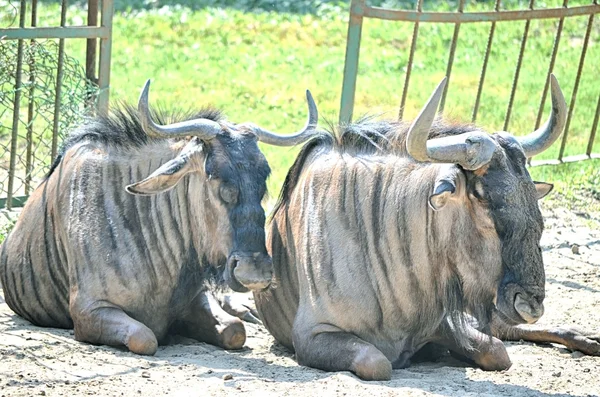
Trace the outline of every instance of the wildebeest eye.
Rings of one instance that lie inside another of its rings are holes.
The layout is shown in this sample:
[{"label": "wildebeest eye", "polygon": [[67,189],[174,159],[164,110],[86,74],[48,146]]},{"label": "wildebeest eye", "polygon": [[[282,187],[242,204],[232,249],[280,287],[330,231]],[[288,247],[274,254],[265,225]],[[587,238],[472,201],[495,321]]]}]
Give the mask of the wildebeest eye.
[{"label": "wildebeest eye", "polygon": [[222,185],[219,191],[221,199],[226,203],[230,204],[234,204],[237,200],[238,196],[238,191],[237,187],[229,185]]}]

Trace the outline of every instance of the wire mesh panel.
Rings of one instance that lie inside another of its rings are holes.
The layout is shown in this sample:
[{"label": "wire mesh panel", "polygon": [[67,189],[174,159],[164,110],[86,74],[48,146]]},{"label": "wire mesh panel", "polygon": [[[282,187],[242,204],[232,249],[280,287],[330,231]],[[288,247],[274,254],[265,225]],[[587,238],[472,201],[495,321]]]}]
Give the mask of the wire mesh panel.
[{"label": "wire mesh panel", "polygon": [[[97,26],[98,0],[88,0],[88,26],[67,26],[68,0],[61,0],[57,27],[38,27],[38,0],[0,1],[0,78],[0,208],[22,205],[30,193],[40,182],[57,154],[59,145],[68,128],[81,122],[86,115],[107,111],[110,70],[110,50],[113,4],[112,0],[102,0],[101,26]],[[66,48],[66,39],[87,39],[87,54],[69,54]],[[98,58],[95,42],[100,38],[99,73],[96,78],[96,65]],[[85,68],[77,55],[86,55]]]},{"label": "wire mesh panel", "polygon": [[[399,119],[403,118],[420,46],[430,45],[431,36],[423,37],[424,25],[454,25],[451,36],[445,29],[444,43],[448,54],[445,63],[445,74],[448,80],[438,109],[442,113],[447,106],[448,93],[451,89],[456,68],[456,59],[464,24],[484,24],[489,26],[486,37],[481,37],[484,47],[480,53],[481,59],[472,62],[481,62],[477,82],[468,76],[468,83],[460,82],[461,101],[471,100],[469,95],[464,94],[469,90],[474,90],[470,118],[473,122],[482,117],[482,96],[486,89],[486,78],[489,74],[491,57],[507,57],[504,50],[508,44],[510,52],[515,51],[514,70],[511,66],[510,92],[506,97],[506,105],[501,129],[508,130],[515,120],[515,110],[520,85],[532,86],[531,81],[538,81],[543,87],[543,93],[537,106],[537,113],[532,120],[531,130],[537,129],[542,122],[548,93],[550,74],[554,72],[561,39],[564,47],[568,47],[571,52],[568,69],[575,72],[572,80],[562,86],[572,87],[570,98],[567,90],[568,111],[566,125],[554,159],[530,161],[532,165],[566,162],[600,157],[600,154],[593,153],[594,141],[598,127],[600,107],[600,85],[597,80],[594,99],[590,100],[589,95],[582,104],[577,101],[580,90],[586,55],[595,41],[590,37],[598,36],[599,26],[594,23],[600,8],[597,0],[570,6],[568,0],[563,0],[559,7],[537,8],[535,0],[518,1],[518,6],[526,5],[526,9],[505,9],[502,0],[490,2],[494,9],[482,10],[480,6],[473,12],[466,12],[467,0],[458,0],[450,5],[455,8],[447,11],[424,11],[424,0],[414,0],[414,9],[396,9],[371,6],[367,0],[352,0],[350,10],[340,113],[340,123],[349,123],[352,118],[359,67],[359,55],[364,22],[366,18],[412,24],[412,35],[404,53],[398,53],[398,57],[407,57],[400,102]],[[548,51],[535,47],[536,64],[547,57],[543,73],[531,67],[527,68],[530,75],[524,77],[523,72],[529,55],[531,38],[536,36],[536,45],[539,45],[540,28],[533,21],[556,21],[555,32],[544,41],[553,48]],[[498,30],[501,24],[522,23],[520,38],[507,43],[498,44]],[[586,18],[585,22],[575,35],[564,37],[565,21],[570,18]],[[567,155],[566,146],[575,131],[579,141],[584,133],[587,139],[584,145],[578,143],[579,153]],[[574,132],[573,125],[577,106],[588,109],[595,108],[585,113],[593,115],[582,122],[578,121]],[[591,65],[592,72],[600,77],[600,65]],[[573,57],[574,48],[580,48],[579,54]],[[517,2],[504,1],[512,6]],[[435,33],[440,36],[441,29]],[[500,74],[507,74],[503,69]]]}]

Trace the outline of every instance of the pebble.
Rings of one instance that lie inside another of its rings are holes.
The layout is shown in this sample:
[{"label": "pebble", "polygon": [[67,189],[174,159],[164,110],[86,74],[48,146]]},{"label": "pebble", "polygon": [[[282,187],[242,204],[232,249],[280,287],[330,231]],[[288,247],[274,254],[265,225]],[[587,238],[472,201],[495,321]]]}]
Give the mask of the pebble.
[{"label": "pebble", "polygon": [[233,375],[231,374],[226,374],[222,376],[223,380],[229,380],[233,379]]},{"label": "pebble", "polygon": [[554,372],[553,371],[552,376],[556,377],[560,377],[561,376],[561,372],[559,370],[558,372]]},{"label": "pebble", "polygon": [[141,374],[142,377],[145,378],[150,378],[151,375],[150,374],[148,371],[143,371]]},{"label": "pebble", "polygon": [[575,359],[578,359],[584,356],[584,354],[582,352],[578,351],[574,351],[571,353],[571,357]]},{"label": "pebble", "polygon": [[576,255],[579,255],[580,253],[580,249],[579,245],[575,244],[573,244],[571,248],[572,253]]}]

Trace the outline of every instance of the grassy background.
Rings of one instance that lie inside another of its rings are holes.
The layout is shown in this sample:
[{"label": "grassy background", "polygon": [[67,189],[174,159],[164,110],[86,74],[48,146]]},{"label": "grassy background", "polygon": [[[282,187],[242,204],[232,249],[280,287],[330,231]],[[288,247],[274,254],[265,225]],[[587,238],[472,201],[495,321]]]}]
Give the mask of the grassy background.
[{"label": "grassy background", "polygon": [[[322,121],[338,119],[347,27],[348,2],[337,1],[189,0],[119,0],[114,18],[111,96],[112,104],[119,100],[135,102],[146,79],[153,78],[150,101],[168,107],[197,107],[209,104],[222,108],[232,121],[252,121],[274,131],[290,132],[303,126],[307,112],[303,91],[309,87],[317,101]],[[365,20],[354,115],[369,113],[396,118],[402,92],[413,28],[409,23]],[[491,132],[502,128],[525,22],[504,22],[497,25],[477,122]],[[509,129],[518,135],[530,132],[534,128],[558,20],[532,21]],[[445,111],[446,116],[457,121],[470,122],[490,24],[463,24],[460,33]],[[444,74],[454,25],[422,24],[420,32],[404,117],[413,118]],[[584,153],[600,91],[600,39],[600,21],[595,21],[570,129],[566,155]],[[571,97],[588,17],[575,17],[566,19],[554,72],[568,101]],[[599,160],[577,164],[531,168],[534,178],[557,182],[557,191],[567,195],[575,189],[583,189],[599,197]],[[262,146],[274,172],[268,184],[274,198],[297,150]],[[41,1],[38,26],[56,26],[60,13],[58,1]],[[86,11],[76,3],[68,10],[68,25],[84,24]],[[68,54],[84,62],[85,40],[68,40]],[[13,24],[11,2],[0,0],[0,26]],[[424,1],[425,10],[456,10],[456,2]],[[465,11],[493,10],[493,1],[469,1]],[[412,8],[414,1],[375,1],[370,4]],[[503,1],[503,9],[527,8],[528,1]],[[536,7],[561,7],[562,0],[536,1]],[[556,144],[539,158],[555,158],[560,145]],[[588,4],[592,1],[571,1],[570,6]],[[550,110],[547,99],[543,121]]]}]

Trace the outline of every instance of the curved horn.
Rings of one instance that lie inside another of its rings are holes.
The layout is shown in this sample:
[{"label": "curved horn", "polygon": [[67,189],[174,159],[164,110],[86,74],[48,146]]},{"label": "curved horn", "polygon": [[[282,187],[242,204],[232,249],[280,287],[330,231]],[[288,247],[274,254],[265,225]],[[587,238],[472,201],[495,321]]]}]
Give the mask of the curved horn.
[{"label": "curved horn", "polygon": [[552,145],[561,134],[565,125],[567,112],[565,99],[555,76],[551,73],[550,79],[552,107],[550,116],[544,125],[535,131],[528,135],[523,137],[516,137],[521,145],[527,157],[531,157],[542,152]]},{"label": "curved horn", "polygon": [[422,110],[412,124],[408,132],[406,143],[408,153],[416,160],[424,162],[455,163],[468,170],[476,170],[489,162],[496,148],[494,140],[487,134],[483,132],[475,131],[447,137],[428,140],[429,133],[435,117],[447,79],[445,77],[437,87]]},{"label": "curved horn", "polygon": [[250,130],[255,133],[259,140],[265,143],[278,146],[293,146],[302,143],[316,135],[315,131],[318,121],[318,110],[313,98],[309,90],[306,90],[306,96],[309,113],[307,122],[301,131],[291,135],[281,135],[264,129],[254,125],[249,125]]},{"label": "curved horn", "polygon": [[210,140],[220,133],[221,127],[217,122],[210,120],[201,118],[162,126],[155,124],[152,120],[149,109],[148,100],[148,96],[150,84],[150,79],[148,79],[143,89],[138,102],[138,110],[143,130],[150,136],[167,138],[189,136],[196,136],[203,140]]}]

